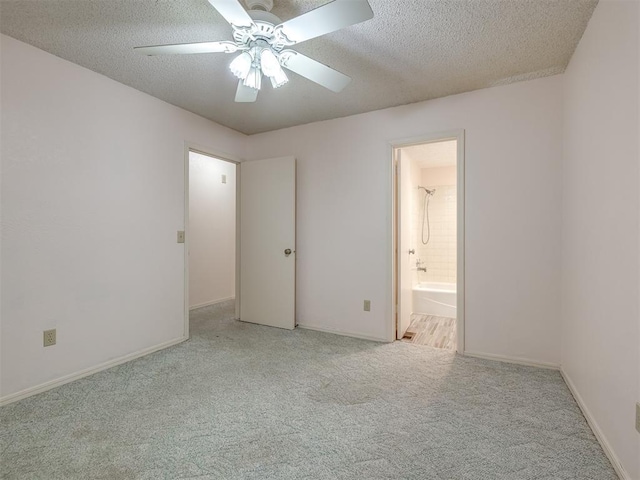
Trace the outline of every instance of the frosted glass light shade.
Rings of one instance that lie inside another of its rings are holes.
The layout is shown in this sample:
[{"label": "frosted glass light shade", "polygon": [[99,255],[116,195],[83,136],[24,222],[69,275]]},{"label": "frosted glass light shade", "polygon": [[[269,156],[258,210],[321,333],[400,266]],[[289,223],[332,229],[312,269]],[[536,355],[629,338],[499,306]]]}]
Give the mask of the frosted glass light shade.
[{"label": "frosted glass light shade", "polygon": [[238,78],[244,80],[250,72],[253,60],[251,56],[248,52],[244,52],[233,60],[229,66],[232,73]]},{"label": "frosted glass light shade", "polygon": [[267,76],[271,77],[276,75],[277,71],[281,69],[279,62],[277,58],[273,52],[270,49],[264,48],[260,54],[260,61],[263,73]]},{"label": "frosted glass light shade", "polygon": [[261,86],[262,77],[262,73],[260,69],[255,67],[251,67],[246,77],[243,82],[245,86],[253,89],[260,90]]},{"label": "frosted glass light shade", "polygon": [[275,75],[271,76],[270,78],[273,88],[277,88],[282,86],[289,82],[288,78],[286,74],[282,68],[279,68],[279,72],[278,70]]},{"label": "frosted glass light shade", "polygon": [[263,74],[269,77],[274,88],[277,88],[287,83],[288,79],[285,73],[281,67],[278,59],[274,52],[269,49],[263,49],[260,55],[261,67]]}]

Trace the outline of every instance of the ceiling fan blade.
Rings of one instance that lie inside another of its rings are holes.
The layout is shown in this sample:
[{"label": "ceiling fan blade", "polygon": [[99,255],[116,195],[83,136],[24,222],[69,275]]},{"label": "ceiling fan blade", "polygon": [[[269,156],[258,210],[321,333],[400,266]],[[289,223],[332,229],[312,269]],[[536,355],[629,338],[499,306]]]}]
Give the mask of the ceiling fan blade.
[{"label": "ceiling fan blade", "polygon": [[220,41],[216,42],[212,42],[192,43],[165,45],[138,47],[133,49],[140,54],[152,56],[156,55],[175,54],[187,54],[210,53],[232,53],[238,50],[238,48],[235,43],[227,41]]},{"label": "ceiling fan blade", "polygon": [[208,0],[211,5],[225,18],[228,23],[235,27],[250,27],[254,25],[253,21],[246,11],[239,2],[238,0]]},{"label": "ceiling fan blade", "polygon": [[257,98],[259,90],[245,86],[243,83],[243,80],[239,80],[237,91],[236,93],[235,102],[242,103],[248,103],[255,102]]},{"label": "ceiling fan blade", "polygon": [[290,50],[284,50],[281,57],[283,66],[288,69],[304,77],[317,83],[334,92],[339,93],[350,83],[351,78],[319,62],[297,52]]},{"label": "ceiling fan blade", "polygon": [[336,0],[331,2],[285,22],[278,26],[288,39],[296,43],[299,43],[373,18],[374,14],[367,0]]}]

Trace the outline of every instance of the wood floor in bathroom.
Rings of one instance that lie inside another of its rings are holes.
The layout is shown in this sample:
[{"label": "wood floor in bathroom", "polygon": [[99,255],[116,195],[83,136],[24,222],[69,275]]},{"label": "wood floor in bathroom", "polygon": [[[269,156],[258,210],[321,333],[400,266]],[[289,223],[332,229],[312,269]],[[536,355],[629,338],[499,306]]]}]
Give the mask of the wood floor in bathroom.
[{"label": "wood floor in bathroom", "polygon": [[454,318],[440,317],[431,315],[413,314],[411,317],[411,323],[402,340],[411,343],[445,349],[455,349],[456,341],[456,322]]}]

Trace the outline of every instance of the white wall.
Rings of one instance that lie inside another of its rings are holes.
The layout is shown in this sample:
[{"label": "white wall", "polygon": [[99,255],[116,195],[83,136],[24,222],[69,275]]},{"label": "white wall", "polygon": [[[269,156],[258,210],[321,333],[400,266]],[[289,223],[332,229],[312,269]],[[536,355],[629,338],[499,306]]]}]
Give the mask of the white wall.
[{"label": "white wall", "polygon": [[[176,243],[176,231],[184,228],[184,156],[185,140],[233,155],[241,155],[245,136],[170,105],[83,68],[3,35],[1,39],[2,163],[2,312],[1,393],[3,397],[158,344],[183,337],[184,293],[184,246]],[[42,330],[57,328],[57,346],[42,348]]]},{"label": "white wall", "polygon": [[640,401],[639,259],[640,241],[638,226],[640,181],[638,139],[640,128],[638,116],[639,96],[639,6],[638,2],[606,0],[599,3],[565,74],[562,255],[563,263],[562,368],[609,445],[627,472],[627,478],[640,480],[640,435],[634,430],[635,402]]},{"label": "white wall", "polygon": [[452,186],[456,185],[457,179],[457,166],[450,166],[448,167],[441,167],[421,168],[421,185],[425,186],[434,185],[447,185]]},{"label": "white wall", "polygon": [[[559,357],[559,324],[560,302],[560,192],[562,133],[562,76],[556,76],[399,107],[251,136],[247,152],[248,159],[295,155],[298,161],[297,274],[297,318],[301,325],[381,339],[391,339],[391,218],[390,140],[462,128],[466,129],[466,350],[471,352],[507,356],[558,365]],[[362,299],[372,299],[372,312],[362,312]]]},{"label": "white wall", "polygon": [[[190,152],[189,159],[189,306],[193,308],[210,304],[235,297],[236,249],[236,164],[194,152]],[[226,175],[226,183],[222,183],[222,175]]]}]

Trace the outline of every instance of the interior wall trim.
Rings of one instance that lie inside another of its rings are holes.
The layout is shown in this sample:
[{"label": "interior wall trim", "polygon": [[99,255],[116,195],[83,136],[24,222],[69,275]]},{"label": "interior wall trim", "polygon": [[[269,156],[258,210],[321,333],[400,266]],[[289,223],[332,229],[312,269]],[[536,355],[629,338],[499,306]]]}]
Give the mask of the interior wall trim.
[{"label": "interior wall trim", "polygon": [[235,296],[230,296],[232,297],[228,297],[199,304],[195,305],[189,307],[189,311],[208,306],[210,306],[222,303],[228,301],[235,300]]},{"label": "interior wall trim", "polygon": [[500,355],[477,352],[469,351],[465,351],[463,356],[466,356],[483,359],[497,361],[514,364],[529,366],[554,370],[560,370],[560,365],[552,363],[544,362],[526,358]]},{"label": "interior wall trim", "polygon": [[25,389],[15,393],[0,397],[0,407],[32,396],[80,379],[113,367],[136,359],[178,344],[188,339],[184,336],[129,354],[71,374]]},{"label": "interior wall trim", "polygon": [[615,471],[621,480],[632,480],[622,465],[620,461],[595,419],[586,405],[575,385],[565,370],[560,367],[560,372],[562,377],[582,412],[587,422],[607,457],[611,463]]},{"label": "interior wall trim", "polygon": [[297,327],[303,329],[344,336],[366,340],[384,343],[390,343],[387,338],[379,337],[364,335],[357,333],[324,328],[316,327],[302,324],[298,324]]}]

